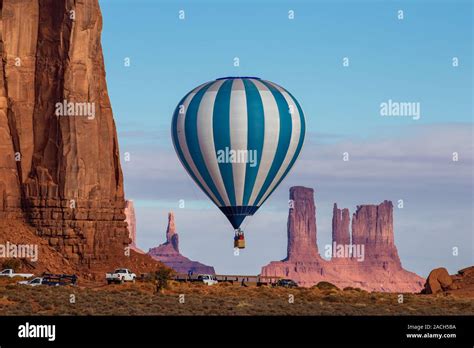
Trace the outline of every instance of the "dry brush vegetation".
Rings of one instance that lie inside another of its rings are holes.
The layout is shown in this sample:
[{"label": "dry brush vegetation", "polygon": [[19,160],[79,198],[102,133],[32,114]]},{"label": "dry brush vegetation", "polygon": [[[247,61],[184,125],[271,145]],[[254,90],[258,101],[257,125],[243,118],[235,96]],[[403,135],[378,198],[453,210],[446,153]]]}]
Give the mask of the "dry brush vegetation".
[{"label": "dry brush vegetation", "polygon": [[[388,293],[370,293],[357,289],[340,290],[336,289],[302,288],[293,289],[262,287],[244,287],[221,284],[210,286],[198,284],[170,282],[168,288],[158,292],[153,282],[139,282],[131,284],[89,287],[51,287],[45,286],[33,287],[17,285],[15,280],[0,280],[0,314],[5,315],[223,315],[442,315],[474,315],[474,299],[452,296],[407,294],[403,294],[403,303],[399,303],[399,295]],[[184,303],[180,303],[180,295],[184,295]],[[294,302],[290,304],[291,294],[294,298]],[[74,294],[74,303],[70,302]]]}]

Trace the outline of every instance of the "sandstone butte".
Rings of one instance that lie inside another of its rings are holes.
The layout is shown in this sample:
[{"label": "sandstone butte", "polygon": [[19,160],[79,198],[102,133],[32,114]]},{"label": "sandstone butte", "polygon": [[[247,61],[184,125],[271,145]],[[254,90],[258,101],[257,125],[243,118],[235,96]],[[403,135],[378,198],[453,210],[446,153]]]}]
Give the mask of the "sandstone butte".
[{"label": "sandstone butte", "polygon": [[178,273],[188,274],[188,272],[192,272],[194,274],[215,274],[214,268],[195,261],[193,261],[180,254],[179,247],[179,237],[176,231],[176,228],[174,215],[171,211],[168,215],[168,224],[166,232],[166,242],[156,247],[149,249],[148,254],[157,260],[162,262],[167,266],[173,269]]},{"label": "sandstone butte", "polygon": [[290,190],[290,200],[292,204],[289,210],[288,221],[288,236],[287,257],[281,261],[275,261],[261,268],[261,276],[276,276],[293,279],[302,286],[309,287],[314,285],[321,281],[327,281],[341,288],[348,287],[356,287],[370,291],[401,292],[419,292],[423,287],[424,279],[414,273],[407,271],[402,267],[394,241],[393,228],[393,207],[391,201],[385,201],[378,205],[359,205],[352,217],[352,230],[349,234],[350,218],[348,209],[339,209],[334,204],[332,227],[332,241],[338,245],[348,246],[347,250],[356,246],[364,245],[364,258],[342,253],[328,260],[322,258],[318,251],[317,242],[316,211],[313,188],[293,187]]},{"label": "sandstone butte", "polygon": [[[102,20],[98,0],[70,1],[32,1],[5,0],[0,2],[0,112],[0,218],[3,228],[0,242],[11,240],[21,241],[34,239],[49,251],[49,255],[40,255],[36,270],[77,271],[82,268],[85,275],[91,270],[99,272],[115,267],[131,267],[136,273],[161,265],[149,257],[132,252],[130,258],[123,253],[130,241],[124,212],[125,204],[122,174],[116,130],[106,84],[101,41]],[[94,117],[74,116],[57,116],[56,105],[63,102],[93,105]],[[46,265],[42,259],[50,258]]]}]

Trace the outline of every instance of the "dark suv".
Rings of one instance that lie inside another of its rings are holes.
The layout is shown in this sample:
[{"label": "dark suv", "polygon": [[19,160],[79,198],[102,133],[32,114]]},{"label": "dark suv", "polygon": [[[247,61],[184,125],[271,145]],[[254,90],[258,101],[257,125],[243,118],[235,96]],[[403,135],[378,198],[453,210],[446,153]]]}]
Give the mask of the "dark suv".
[{"label": "dark suv", "polygon": [[298,287],[298,284],[294,281],[290,279],[281,279],[277,281],[276,286],[282,287],[293,288]]}]

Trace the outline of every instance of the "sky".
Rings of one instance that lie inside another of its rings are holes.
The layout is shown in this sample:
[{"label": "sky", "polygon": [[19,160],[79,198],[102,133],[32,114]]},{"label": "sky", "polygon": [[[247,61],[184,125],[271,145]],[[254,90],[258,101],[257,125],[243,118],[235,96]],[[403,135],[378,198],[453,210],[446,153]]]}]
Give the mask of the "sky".
[{"label": "sky", "polygon": [[[187,1],[133,0],[104,0],[100,0],[103,18],[102,41],[109,93],[118,131],[126,195],[136,205],[138,246],[145,250],[164,242],[168,211],[174,210],[182,255],[213,266],[218,273],[258,274],[263,264],[286,257],[286,227],[289,187],[300,185],[314,188],[317,211],[318,244],[320,249],[330,242],[333,204],[350,209],[351,215],[359,204],[377,204],[389,199],[394,202],[394,225],[395,241],[404,267],[426,277],[432,268],[444,266],[452,273],[474,263],[473,212],[473,2],[467,0],[417,1]],[[170,132],[172,113],[183,96],[196,86],[223,76],[258,76],[283,86],[297,98],[305,113],[307,128],[306,140],[299,159],[291,172],[261,209],[243,224],[248,247],[238,256],[233,255],[233,229],[221,213],[189,178],[174,152]],[[380,105],[389,101],[418,103],[421,117],[381,117]],[[458,153],[459,161],[452,161],[453,151]],[[343,152],[349,153],[349,161],[343,161]],[[404,208],[396,207],[401,198]],[[184,208],[179,207],[180,200],[185,200]],[[241,64],[233,66],[236,56]]]}]

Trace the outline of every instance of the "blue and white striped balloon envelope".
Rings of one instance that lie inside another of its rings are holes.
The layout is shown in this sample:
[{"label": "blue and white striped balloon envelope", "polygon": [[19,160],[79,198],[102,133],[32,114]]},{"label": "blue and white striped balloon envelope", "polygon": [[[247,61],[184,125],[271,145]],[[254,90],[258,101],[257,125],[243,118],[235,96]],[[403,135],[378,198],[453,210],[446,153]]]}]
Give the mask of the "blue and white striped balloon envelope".
[{"label": "blue and white striped balloon envelope", "polygon": [[282,87],[272,82],[253,77],[226,77],[202,84],[188,93],[179,103],[174,113],[172,123],[172,138],[177,155],[188,173],[209,198],[220,208],[235,229],[239,228],[246,216],[253,215],[266,200],[286,176],[296,161],[303,145],[305,134],[305,118],[301,107],[292,94]]}]

